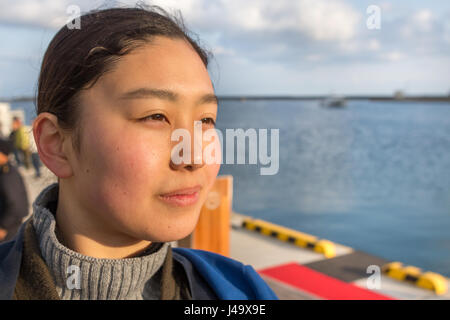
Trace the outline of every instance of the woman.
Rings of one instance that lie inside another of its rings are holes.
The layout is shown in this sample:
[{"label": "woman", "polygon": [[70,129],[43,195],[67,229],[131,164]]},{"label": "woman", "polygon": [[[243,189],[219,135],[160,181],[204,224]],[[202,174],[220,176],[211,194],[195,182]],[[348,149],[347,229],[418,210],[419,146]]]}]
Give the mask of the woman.
[{"label": "woman", "polygon": [[[213,253],[189,249],[171,248],[169,242],[187,237],[195,227],[203,203],[218,174],[220,164],[210,164],[189,154],[181,163],[173,160],[172,150],[178,142],[171,139],[173,130],[184,129],[193,137],[194,121],[200,121],[203,131],[213,129],[217,115],[217,100],[207,71],[208,55],[187,33],[180,23],[160,9],[117,8],[91,12],[82,16],[79,29],[62,28],[50,43],[43,59],[39,81],[36,118],[33,124],[33,133],[41,160],[58,178],[58,182],[45,188],[33,203],[33,215],[21,228],[18,237],[0,248],[0,293],[4,299],[276,299],[275,295],[251,267]],[[202,140],[204,149],[209,142]],[[188,141],[193,145],[199,141]]]}]

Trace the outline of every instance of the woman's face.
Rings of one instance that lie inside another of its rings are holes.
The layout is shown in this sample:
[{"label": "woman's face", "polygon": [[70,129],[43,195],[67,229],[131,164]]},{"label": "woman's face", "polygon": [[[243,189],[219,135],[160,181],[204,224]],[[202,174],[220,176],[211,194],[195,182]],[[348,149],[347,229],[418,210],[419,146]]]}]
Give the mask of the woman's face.
[{"label": "woman's face", "polygon": [[[94,219],[103,223],[100,227],[126,234],[130,237],[152,241],[173,241],[187,236],[194,229],[202,206],[220,168],[220,164],[206,164],[204,158],[201,164],[195,164],[193,154],[188,163],[175,164],[171,158],[172,149],[182,141],[171,141],[171,133],[177,129],[185,129],[191,134],[191,151],[198,136],[194,137],[194,121],[202,121],[202,131],[213,129],[217,114],[217,104],[209,75],[201,59],[191,46],[184,40],[156,37],[152,42],[122,57],[112,70],[101,77],[93,87],[80,94],[81,120],[81,158],[72,161],[76,198]],[[192,205],[182,206],[162,200],[161,195],[180,189],[192,187],[201,185],[198,201]],[[216,133],[213,142],[202,140],[203,149],[210,143],[219,143]]]}]

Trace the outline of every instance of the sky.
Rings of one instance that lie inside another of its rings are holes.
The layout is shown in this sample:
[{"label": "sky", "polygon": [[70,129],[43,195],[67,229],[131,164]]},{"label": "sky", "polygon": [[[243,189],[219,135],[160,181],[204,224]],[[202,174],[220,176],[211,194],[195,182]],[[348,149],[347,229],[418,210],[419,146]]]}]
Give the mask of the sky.
[{"label": "sky", "polygon": [[[140,2],[158,5],[170,12],[181,12],[187,26],[213,54],[209,69],[217,95],[392,95],[397,89],[412,95],[450,95],[450,1],[440,0],[421,1],[413,0],[382,1],[372,0],[205,0],[157,0]],[[67,23],[75,12],[70,9],[77,5],[81,13],[94,9],[115,6],[134,6],[137,0],[110,1],[104,0],[0,0],[0,98],[35,95],[42,56],[55,33]]]}]

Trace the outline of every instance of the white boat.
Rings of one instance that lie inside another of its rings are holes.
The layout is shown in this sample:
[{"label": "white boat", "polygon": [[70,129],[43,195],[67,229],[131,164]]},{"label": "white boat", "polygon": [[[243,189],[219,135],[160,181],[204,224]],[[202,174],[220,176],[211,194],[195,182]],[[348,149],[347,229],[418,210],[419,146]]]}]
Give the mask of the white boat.
[{"label": "white boat", "polygon": [[346,106],[347,101],[346,100],[344,97],[338,96],[330,96],[325,98],[321,101],[321,105],[323,106],[330,107],[342,107]]},{"label": "white boat", "polygon": [[17,116],[21,120],[28,132],[30,132],[31,128],[30,126],[25,125],[25,112],[22,108],[12,110],[10,104],[4,102],[0,102],[0,137],[6,138],[10,135],[12,128],[12,121],[13,117]]}]

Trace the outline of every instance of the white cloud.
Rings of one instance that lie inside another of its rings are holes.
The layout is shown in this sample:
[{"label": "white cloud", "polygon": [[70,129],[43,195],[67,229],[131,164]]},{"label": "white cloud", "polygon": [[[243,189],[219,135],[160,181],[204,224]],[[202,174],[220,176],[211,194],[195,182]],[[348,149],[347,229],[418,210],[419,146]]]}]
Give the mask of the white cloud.
[{"label": "white cloud", "polygon": [[450,21],[445,21],[443,27],[444,30],[443,33],[442,37],[445,42],[450,43]]},{"label": "white cloud", "polygon": [[426,32],[431,31],[432,27],[433,19],[433,15],[430,9],[423,9],[418,11],[413,15],[411,19],[411,23],[414,24],[415,28],[419,29]]},{"label": "white cloud", "polygon": [[[199,26],[205,29],[226,28],[230,30],[239,31],[277,32],[290,31],[296,32],[318,41],[342,41],[350,39],[355,35],[357,26],[360,16],[352,7],[340,0],[280,0],[276,1],[270,0],[221,0],[217,1],[197,0],[152,0],[145,3],[158,5],[166,9],[179,9],[189,25]],[[102,1],[74,0],[21,0],[9,1],[5,0],[0,13],[0,21],[37,25],[48,27],[57,28],[66,23],[69,16],[66,11],[68,6],[73,4],[79,6],[83,12],[97,7],[108,2]],[[132,5],[136,4],[136,0],[121,0],[118,4]]]},{"label": "white cloud", "polygon": [[212,47],[212,51],[214,55],[223,55],[234,56],[236,53],[233,49],[224,47],[219,45]]},{"label": "white cloud", "polygon": [[[202,11],[205,1],[201,0],[185,0],[181,1],[177,0],[149,0],[144,3],[160,6],[165,9],[173,9],[181,11],[184,19],[189,23],[203,19],[204,12]],[[136,0],[130,0],[126,1],[121,1],[121,3],[125,3],[129,5],[134,5],[136,2]]]},{"label": "white cloud", "polygon": [[217,1],[195,0],[182,1],[168,0],[157,0],[151,2],[166,8],[173,8],[180,9],[189,24],[200,25],[205,28],[225,27],[230,30],[266,32],[276,32],[291,31],[302,34],[314,40],[342,41],[350,39],[355,35],[357,26],[360,19],[360,14],[343,1],[335,0],[280,0],[276,1],[270,0],[223,0]]},{"label": "white cloud", "polygon": [[416,37],[418,33],[423,34],[431,33],[433,30],[433,25],[436,21],[434,16],[431,10],[427,9],[422,9],[416,11],[408,18],[404,24],[401,29],[401,35],[405,37],[412,38]]},{"label": "white cloud", "polygon": [[67,23],[72,14],[67,11],[68,7],[74,5],[79,6],[81,12],[87,11],[96,8],[106,2],[103,0],[77,0],[79,1],[68,0],[2,0],[2,3],[0,13],[0,22],[5,22],[15,24],[19,24],[36,26],[48,28],[58,29]]},{"label": "white cloud", "polygon": [[228,0],[222,2],[224,6],[224,11],[229,13],[225,16],[230,18],[230,26],[252,31],[265,31],[269,32],[292,31],[306,36],[317,41],[342,41],[350,39],[355,35],[357,24],[360,18],[358,13],[350,6],[341,1],[334,0],[330,1],[320,0],[304,0],[292,1],[288,0],[268,1],[261,1],[253,0],[244,2],[239,0]]},{"label": "white cloud", "polygon": [[383,12],[385,13],[392,10],[393,8],[393,6],[391,2],[383,2],[378,5],[381,7],[382,11]]},{"label": "white cloud", "polygon": [[340,51],[341,52],[345,54],[353,54],[359,52],[361,48],[361,43],[357,41],[343,41],[339,43],[339,47]]},{"label": "white cloud", "polygon": [[323,60],[323,56],[319,54],[310,54],[305,57],[307,61],[316,62]]},{"label": "white cloud", "polygon": [[398,51],[392,51],[382,54],[381,57],[382,59],[393,62],[399,61],[405,58],[407,56],[403,53]]},{"label": "white cloud", "polygon": [[[226,91],[259,92],[295,92],[303,82],[305,93],[310,90],[319,92],[328,82],[330,89],[349,84],[341,89],[351,91],[353,87],[370,88],[374,84],[369,81],[365,83],[342,81],[337,75],[335,83],[330,80],[333,68],[337,68],[334,74],[341,75],[347,70],[354,70],[357,63],[365,64],[359,68],[370,69],[370,65],[378,64],[371,75],[379,75],[381,83],[391,77],[409,77],[406,67],[402,73],[393,73],[380,75],[374,71],[381,66],[386,66],[385,70],[407,64],[413,68],[412,62],[423,57],[429,59],[439,58],[448,65],[448,51],[450,40],[450,24],[444,19],[449,15],[430,5],[428,9],[416,6],[406,10],[395,2],[381,0],[383,28],[376,31],[367,30],[364,20],[366,13],[364,5],[357,4],[357,0],[206,0],[153,0],[146,3],[159,5],[170,12],[174,9],[180,10],[188,27],[199,35],[205,47],[213,52],[226,85]],[[53,32],[61,27],[68,19],[67,7],[72,4],[80,6],[82,12],[111,5],[136,5],[136,0],[0,0],[0,21],[20,25],[27,25],[54,28],[45,32]],[[9,61],[22,61],[22,52],[32,52],[29,44],[21,44],[2,54]],[[428,71],[427,78],[416,83],[425,84],[429,90],[442,87]],[[389,79],[383,90],[393,90],[398,84]],[[17,30],[33,30],[39,34],[42,30],[38,28],[17,28],[11,27]],[[448,83],[448,74],[440,73],[442,83]],[[318,79],[314,89],[309,80],[314,77]],[[323,75],[317,70],[317,66],[323,66]],[[362,71],[354,71],[355,80]],[[417,67],[417,74],[424,71]],[[297,78],[300,73],[306,78]]]},{"label": "white cloud", "polygon": [[58,16],[60,12],[64,12],[64,1],[59,1],[44,0],[39,2],[31,0],[18,0],[16,1],[7,1],[2,4],[2,10],[0,10],[0,21],[22,24],[39,25],[47,27],[52,26],[54,24],[53,20]]},{"label": "white cloud", "polygon": [[298,28],[316,40],[331,40],[344,41],[355,37],[357,25],[360,19],[360,15],[350,6],[340,1],[328,1],[304,0],[298,2],[297,18],[299,24]]},{"label": "white cloud", "polygon": [[380,44],[378,40],[376,39],[370,39],[368,42],[367,46],[369,50],[374,51],[378,51],[380,48]]}]

